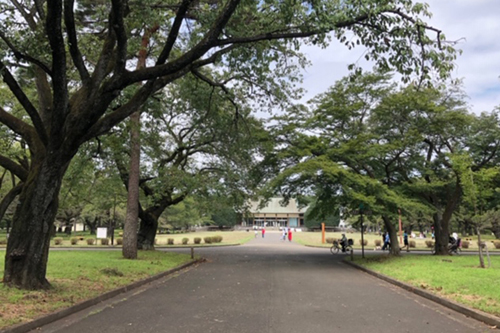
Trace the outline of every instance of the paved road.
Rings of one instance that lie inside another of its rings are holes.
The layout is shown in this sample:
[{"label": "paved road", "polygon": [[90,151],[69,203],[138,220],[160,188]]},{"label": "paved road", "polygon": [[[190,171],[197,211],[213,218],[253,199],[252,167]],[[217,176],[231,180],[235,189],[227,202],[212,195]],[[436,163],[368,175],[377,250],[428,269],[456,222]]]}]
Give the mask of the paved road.
[{"label": "paved road", "polygon": [[208,261],[145,287],[123,295],[32,332],[69,332],[73,333],[104,332],[108,333],[121,332],[147,333],[151,332],[253,332],[320,333],[329,332],[365,332],[369,333],[408,332],[442,333],[449,332],[494,332],[485,325],[372,277],[341,262],[342,255],[332,256],[327,249],[308,248],[292,243],[280,241],[278,233],[267,233],[265,239],[257,238],[245,245],[234,247],[197,249]]}]

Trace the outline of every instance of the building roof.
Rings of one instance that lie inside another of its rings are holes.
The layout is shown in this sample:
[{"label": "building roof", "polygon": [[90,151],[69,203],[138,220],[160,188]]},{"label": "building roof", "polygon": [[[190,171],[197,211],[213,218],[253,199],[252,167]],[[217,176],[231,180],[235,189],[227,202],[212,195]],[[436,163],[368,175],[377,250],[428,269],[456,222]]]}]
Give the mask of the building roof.
[{"label": "building roof", "polygon": [[280,203],[284,198],[272,198],[267,202],[265,207],[259,208],[260,201],[251,201],[249,211],[253,214],[261,213],[262,214],[272,214],[295,213],[305,213],[308,207],[303,207],[299,209],[295,200],[296,199],[290,199],[288,205],[284,206]]}]

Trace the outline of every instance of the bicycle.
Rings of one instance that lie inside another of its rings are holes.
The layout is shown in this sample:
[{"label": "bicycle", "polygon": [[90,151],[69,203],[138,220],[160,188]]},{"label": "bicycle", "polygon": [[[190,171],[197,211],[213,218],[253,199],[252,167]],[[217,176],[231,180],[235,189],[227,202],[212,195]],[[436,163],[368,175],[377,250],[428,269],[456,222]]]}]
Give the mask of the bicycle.
[{"label": "bicycle", "polygon": [[[342,251],[342,247],[339,241],[335,240],[334,241],[330,249],[330,252],[333,254],[337,254],[341,249]],[[350,253],[352,251],[353,247],[353,241],[352,239],[348,239],[345,248],[346,253]]]}]

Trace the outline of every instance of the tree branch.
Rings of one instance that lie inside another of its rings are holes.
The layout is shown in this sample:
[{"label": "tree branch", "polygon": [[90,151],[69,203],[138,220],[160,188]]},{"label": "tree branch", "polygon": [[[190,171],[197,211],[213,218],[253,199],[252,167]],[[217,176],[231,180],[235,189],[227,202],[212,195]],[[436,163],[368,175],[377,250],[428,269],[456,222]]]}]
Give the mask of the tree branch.
[{"label": "tree branch", "polygon": [[0,38],[4,41],[14,54],[15,57],[19,60],[24,60],[26,61],[34,64],[41,68],[42,70],[50,76],[52,75],[52,72],[49,67],[37,59],[21,52],[10,42],[3,32],[0,31]]},{"label": "tree branch", "polygon": [[[16,98],[26,111],[30,117],[31,120],[41,141],[45,144],[48,142],[48,137],[38,112],[27,96],[25,94],[6,66],[0,61],[0,72],[3,76],[4,80]],[[21,130],[20,126],[11,127],[7,122],[6,125],[20,135],[27,134],[26,130]],[[10,124],[14,125],[14,120],[4,115],[3,118],[8,120]],[[25,123],[12,116],[11,117],[26,125]],[[6,113],[2,108],[1,111]]]},{"label": "tree branch", "polygon": [[22,181],[25,182],[28,176],[28,170],[27,170],[21,165],[2,155],[0,155],[0,166],[1,166],[15,175]]},{"label": "tree branch", "polygon": [[190,6],[194,0],[183,0],[181,4],[178,9],[176,16],[169,33],[165,46],[160,55],[156,63],[158,65],[163,64],[167,61],[169,57],[174,44],[177,39],[180,28],[187,12]]},{"label": "tree branch", "polygon": [[68,39],[69,49],[73,62],[79,73],[84,85],[88,83],[90,79],[90,76],[84,63],[83,58],[79,49],[75,26],[74,13],[74,0],[64,0],[64,18]]}]

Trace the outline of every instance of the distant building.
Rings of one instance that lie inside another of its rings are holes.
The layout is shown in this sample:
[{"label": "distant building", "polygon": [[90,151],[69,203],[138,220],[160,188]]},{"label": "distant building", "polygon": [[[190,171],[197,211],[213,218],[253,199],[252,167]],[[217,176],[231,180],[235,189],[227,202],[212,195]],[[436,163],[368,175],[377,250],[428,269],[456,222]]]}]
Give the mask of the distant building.
[{"label": "distant building", "polygon": [[290,199],[288,205],[282,206],[280,203],[284,198],[271,198],[265,207],[259,208],[259,201],[253,201],[250,203],[249,216],[244,219],[241,224],[242,226],[251,227],[284,227],[299,228],[304,225],[304,214],[308,207],[298,208],[296,201],[294,199]]}]

